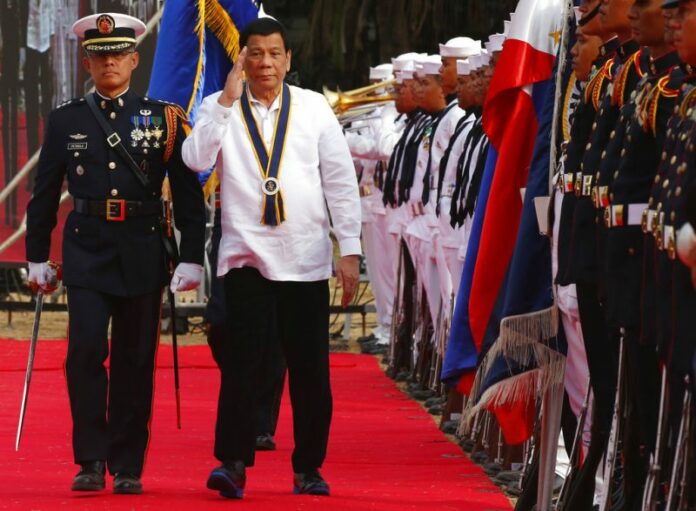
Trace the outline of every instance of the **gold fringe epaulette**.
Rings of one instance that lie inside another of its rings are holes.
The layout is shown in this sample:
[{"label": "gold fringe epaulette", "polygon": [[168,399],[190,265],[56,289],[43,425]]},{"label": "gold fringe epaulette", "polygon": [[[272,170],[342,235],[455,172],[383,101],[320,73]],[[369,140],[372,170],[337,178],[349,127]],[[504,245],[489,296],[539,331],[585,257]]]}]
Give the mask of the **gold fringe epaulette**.
[{"label": "gold fringe epaulette", "polygon": [[575,72],[573,71],[570,76],[567,84],[563,102],[562,126],[563,138],[565,140],[570,140],[570,133],[571,101],[573,98],[573,93],[576,87],[577,79]]},{"label": "gold fringe epaulette", "polygon": [[584,101],[587,105],[591,103],[595,110],[598,111],[600,107],[601,98],[606,86],[611,80],[614,63],[614,59],[608,59],[589,81],[585,89]]},{"label": "gold fringe epaulette", "polygon": [[632,92],[626,90],[627,81],[632,72],[636,73],[639,79],[643,77],[644,73],[640,65],[640,59],[642,55],[642,49],[629,56],[622,67],[614,81],[611,101],[612,105],[617,106],[620,108],[626,103],[626,94]]}]

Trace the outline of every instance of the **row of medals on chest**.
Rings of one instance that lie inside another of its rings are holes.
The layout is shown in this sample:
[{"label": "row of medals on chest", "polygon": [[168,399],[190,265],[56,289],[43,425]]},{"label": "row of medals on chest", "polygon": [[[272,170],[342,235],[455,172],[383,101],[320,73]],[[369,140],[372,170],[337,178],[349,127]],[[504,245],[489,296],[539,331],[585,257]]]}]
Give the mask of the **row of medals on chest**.
[{"label": "row of medals on chest", "polygon": [[[131,145],[134,149],[138,147],[147,148],[151,147],[156,148],[160,148],[160,140],[164,133],[161,128],[163,118],[158,116],[142,115],[137,116],[131,116],[131,123],[133,127],[130,134],[131,138]],[[142,111],[139,113],[143,114],[148,111]]]}]

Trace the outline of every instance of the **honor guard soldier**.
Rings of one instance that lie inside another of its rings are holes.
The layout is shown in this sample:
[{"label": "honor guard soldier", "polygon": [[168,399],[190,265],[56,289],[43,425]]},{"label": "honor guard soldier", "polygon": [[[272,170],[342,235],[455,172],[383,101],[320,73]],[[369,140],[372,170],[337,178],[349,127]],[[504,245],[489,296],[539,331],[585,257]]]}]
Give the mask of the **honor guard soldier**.
[{"label": "honor guard soldier", "polygon": [[[366,342],[361,342],[362,353],[380,354],[386,353],[390,335],[396,277],[397,243],[388,231],[386,214],[382,194],[386,164],[403,129],[403,123],[396,123],[397,112],[393,103],[389,101],[382,104],[377,104],[373,109],[354,117],[349,128],[344,128],[345,137],[357,167],[362,168],[359,172],[359,184],[362,212],[362,239],[370,285],[374,295],[377,312],[377,327]],[[369,73],[371,92],[366,98],[368,104],[371,98],[383,96],[392,90],[388,82],[393,81],[393,64],[387,63],[370,68]]]},{"label": "honor guard soldier", "polygon": [[[564,384],[570,407],[575,417],[580,421],[585,417],[583,427],[577,430],[579,451],[584,456],[587,445],[583,441],[591,423],[586,416],[586,412],[583,407],[588,391],[589,373],[580,323],[575,288],[575,284],[567,286],[557,286],[556,301],[560,314],[563,330],[568,346],[567,350]],[[584,17],[581,7],[575,7],[575,17],[577,25],[575,43],[571,49],[573,68],[573,74],[568,82],[564,97],[561,132],[563,141],[561,148],[567,147],[571,127],[576,119],[578,108],[593,65],[598,56],[602,41],[599,36],[585,34],[584,26],[579,26]],[[555,279],[558,269],[558,234],[560,229],[561,205],[564,198],[565,184],[562,173],[564,160],[557,167],[557,173],[555,179],[556,188],[552,195],[551,227],[552,237],[552,274]]]},{"label": "honor guard soldier", "polygon": [[641,499],[651,445],[656,433],[659,384],[659,373],[654,340],[646,330],[641,333],[641,317],[654,315],[654,302],[645,298],[647,289],[642,285],[644,272],[644,240],[641,224],[663,149],[667,120],[672,114],[682,76],[680,69],[672,74],[679,61],[673,46],[666,42],[661,0],[649,0],[634,3],[629,15],[636,40],[643,48],[623,68],[613,90],[618,94],[624,86],[623,78],[633,66],[639,66],[644,76],[637,88],[623,104],[614,140],[622,139],[620,152],[609,143],[605,160],[601,162],[594,197],[599,219],[598,246],[604,249],[600,254],[604,274],[605,306],[608,328],[622,339],[624,365],[618,372],[626,397],[623,403],[615,403],[619,414],[628,413],[634,418],[621,427],[624,468],[624,495],[628,508],[633,508]]},{"label": "honor guard soldier", "polygon": [[606,323],[604,305],[600,297],[602,290],[597,253],[597,227],[595,206],[592,200],[597,171],[603,157],[609,158],[608,150],[621,151],[618,147],[607,147],[616,136],[615,130],[619,116],[620,108],[626,103],[644,72],[639,45],[632,37],[628,14],[634,0],[604,0],[600,15],[601,26],[617,35],[620,45],[607,71],[611,86],[600,100],[599,111],[595,119],[590,137],[584,151],[580,171],[576,176],[576,190],[577,202],[573,213],[572,234],[570,245],[569,277],[576,285],[581,323],[589,367],[594,400],[592,434],[588,455],[576,484],[571,492],[571,501],[584,502],[592,496],[590,489],[594,487],[595,471],[606,448],[610,430],[615,395],[618,354],[618,334],[608,330]]},{"label": "honor guard soldier", "polygon": [[[564,308],[569,319],[578,315],[579,319],[584,323],[581,299],[581,292],[569,272],[570,260],[574,255],[575,248],[572,243],[573,225],[573,215],[582,190],[582,163],[588,142],[595,127],[595,120],[599,114],[601,101],[609,88],[615,63],[614,59],[620,46],[619,41],[614,32],[603,25],[599,12],[603,1],[585,1],[580,7],[582,18],[579,23],[584,34],[591,36],[599,36],[603,43],[599,50],[599,56],[594,63],[582,98],[576,109],[570,131],[570,137],[564,154],[561,159],[559,181],[563,196],[560,206],[560,212],[557,253],[557,270],[555,281],[558,286],[559,306]],[[582,326],[576,333],[582,336],[585,345],[589,334],[586,330],[586,325],[582,322]],[[591,498],[595,489],[585,487],[578,495]],[[594,480],[594,470],[591,475],[584,476],[585,481]],[[571,472],[571,481],[583,474]]]},{"label": "honor guard soldier", "polygon": [[[202,192],[196,176],[182,162],[180,148],[185,136],[183,128],[185,113],[177,106],[138,95],[129,88],[131,73],[137,66],[136,37],[146,30],[142,22],[127,15],[108,13],[81,18],[72,26],[85,52],[82,63],[95,82],[95,92],[61,105],[49,115],[32,197],[27,209],[26,253],[29,264],[29,281],[44,289],[47,285],[49,249],[64,178],[75,204],[64,225],[63,272],[69,303],[69,341],[65,368],[72,413],[74,461],[82,467],[71,485],[76,492],[104,489],[106,467],[114,476],[114,493],[142,493],[140,477],[149,440],[155,357],[158,341],[162,291],[168,280],[167,252],[164,246],[161,195],[162,183],[167,173],[175,206],[176,226],[181,233],[180,260],[172,278],[171,289],[179,291],[196,288],[200,281],[204,250],[205,213]],[[110,376],[103,364],[110,356]],[[108,341],[108,328],[111,320],[111,350]]]},{"label": "honor guard soldier", "polygon": [[[657,249],[655,257],[656,303],[667,302],[667,307],[657,307],[658,350],[663,373],[660,416],[663,436],[656,438],[655,452],[662,448],[661,457],[653,460],[645,498],[652,505],[680,500],[674,508],[687,509],[694,505],[694,483],[693,456],[694,442],[688,424],[694,422],[692,396],[694,341],[693,313],[696,308],[696,294],[691,279],[691,269],[677,258],[677,233],[688,221],[688,200],[696,180],[693,154],[696,141],[696,81],[692,66],[696,63],[696,1],[665,1],[666,6],[680,4],[670,24],[675,30],[675,45],[684,65],[685,76],[680,91],[679,99],[666,132],[665,150],[659,173],[655,179],[651,195],[652,202],[646,214],[646,229],[652,231]],[[661,493],[668,488],[670,493]]]}]

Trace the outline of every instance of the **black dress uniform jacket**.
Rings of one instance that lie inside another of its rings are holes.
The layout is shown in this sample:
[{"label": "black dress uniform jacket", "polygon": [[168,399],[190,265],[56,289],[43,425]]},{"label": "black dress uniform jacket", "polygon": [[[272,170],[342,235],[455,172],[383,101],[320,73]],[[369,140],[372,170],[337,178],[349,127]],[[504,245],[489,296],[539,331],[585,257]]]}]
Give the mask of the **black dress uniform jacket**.
[{"label": "black dress uniform jacket", "polygon": [[[613,59],[612,76],[613,82],[612,87],[603,97],[600,109],[593,125],[589,141],[585,147],[581,167],[581,179],[576,178],[576,189],[577,203],[574,210],[568,269],[568,278],[570,282],[583,281],[597,283],[599,270],[596,241],[597,232],[595,210],[592,200],[592,193],[599,165],[611,135],[618,121],[620,108],[626,101],[642,76],[640,66],[634,64],[634,55],[639,49],[638,44],[631,40],[621,45]],[[632,64],[628,67],[621,67],[625,64]]]},{"label": "black dress uniform jacket", "polygon": [[612,222],[619,217],[625,225],[614,225],[608,229],[606,242],[605,275],[610,289],[607,295],[607,317],[614,327],[639,328],[641,314],[652,314],[652,309],[642,309],[640,305],[643,258],[643,233],[640,225],[628,225],[628,211],[631,204],[643,204],[648,202],[651,188],[656,175],[664,142],[667,121],[672,113],[679,89],[671,80],[679,81],[681,77],[671,77],[669,73],[679,62],[675,51],[653,61],[649,65],[649,73],[622,111],[622,116],[627,119],[626,135],[617,168],[606,181],[600,180],[600,190],[604,190],[604,182],[608,187],[609,203],[613,210],[623,211],[622,215],[612,214],[610,209],[603,209],[605,221]]},{"label": "black dress uniform jacket", "polygon": [[63,244],[63,272],[65,285],[86,288],[118,296],[138,296],[165,286],[167,279],[166,253],[162,245],[159,203],[163,178],[168,174],[174,202],[176,225],[181,234],[180,261],[203,264],[205,212],[201,188],[196,175],[186,167],[181,158],[180,148],[185,136],[182,123],[183,111],[177,106],[140,96],[129,90],[117,99],[109,100],[95,94],[94,98],[102,114],[150,181],[150,189],[145,189],[115,150],[107,144],[106,137],[84,98],[71,100],[51,112],[39,161],[33,196],[27,207],[26,253],[28,261],[43,262],[49,259],[50,233],[54,227],[64,177],[67,177],[68,191],[75,200],[102,201],[135,201],[125,204],[116,202],[108,206],[114,217],[125,216],[122,221],[107,220],[106,215],[72,211],[66,220]]},{"label": "black dress uniform jacket", "polygon": [[[604,96],[611,79],[610,71],[613,64],[613,58],[619,46],[618,39],[614,38],[607,42],[601,47],[599,56],[593,64],[593,75],[585,87],[583,97],[574,114],[564,160],[562,176],[564,195],[561,206],[558,239],[558,266],[556,280],[557,285],[568,285],[573,282],[569,279],[568,269],[572,228],[572,220],[577,198],[575,194],[576,174],[581,174],[580,167],[586,144],[591,134],[594,120],[599,109],[599,99]],[[567,178],[569,186],[564,186]]]}]

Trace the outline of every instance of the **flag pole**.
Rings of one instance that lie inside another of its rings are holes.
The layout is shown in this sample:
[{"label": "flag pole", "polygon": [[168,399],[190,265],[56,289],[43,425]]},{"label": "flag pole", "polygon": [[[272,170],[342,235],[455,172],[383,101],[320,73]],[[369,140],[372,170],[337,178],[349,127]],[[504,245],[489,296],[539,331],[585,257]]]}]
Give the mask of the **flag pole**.
[{"label": "flag pole", "polygon": [[[542,398],[542,413],[540,442],[539,468],[537,485],[537,501],[536,510],[541,511],[551,511],[553,507],[552,502],[556,460],[560,430],[561,415],[563,399],[563,379],[546,390]],[[561,34],[556,71],[554,106],[552,125],[549,161],[549,169],[548,190],[551,197],[553,190],[553,176],[557,159],[557,138],[563,92],[562,88],[565,64],[567,56],[567,43],[569,35],[569,18],[571,10],[571,0],[565,0],[563,9]],[[556,289],[553,285],[554,303],[556,302]]]}]

